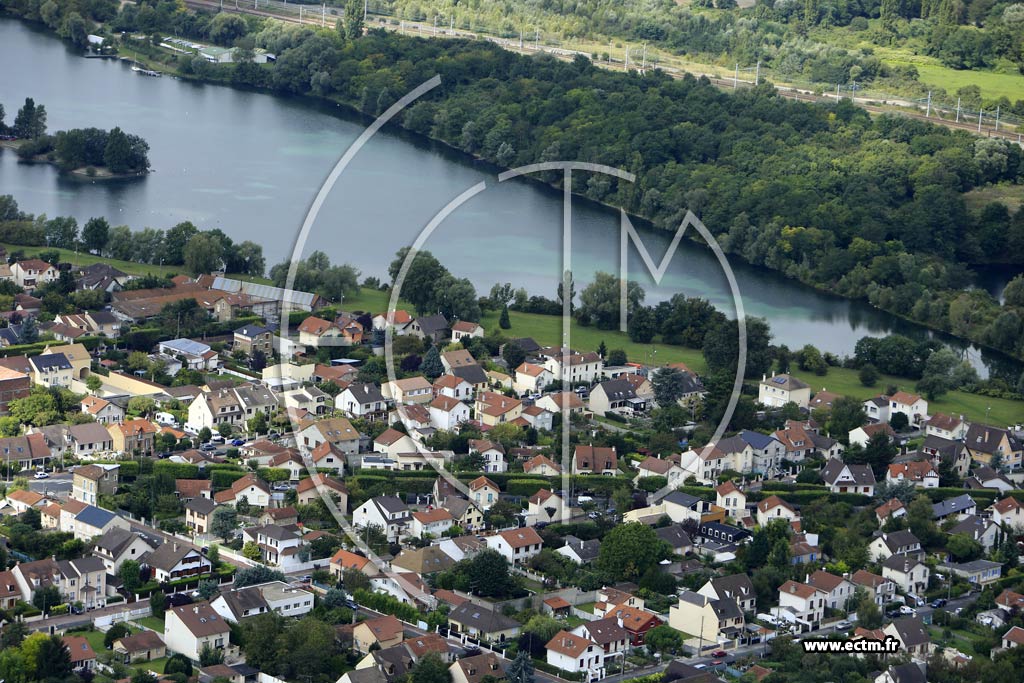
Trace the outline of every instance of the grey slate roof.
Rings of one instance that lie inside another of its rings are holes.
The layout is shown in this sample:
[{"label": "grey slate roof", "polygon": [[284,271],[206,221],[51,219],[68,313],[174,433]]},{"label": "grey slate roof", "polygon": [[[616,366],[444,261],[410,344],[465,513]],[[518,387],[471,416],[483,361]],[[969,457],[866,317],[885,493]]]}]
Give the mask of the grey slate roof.
[{"label": "grey slate roof", "polygon": [[947,499],[933,505],[933,518],[938,518],[963,512],[976,506],[976,502],[971,498],[969,494],[963,494],[954,498]]}]

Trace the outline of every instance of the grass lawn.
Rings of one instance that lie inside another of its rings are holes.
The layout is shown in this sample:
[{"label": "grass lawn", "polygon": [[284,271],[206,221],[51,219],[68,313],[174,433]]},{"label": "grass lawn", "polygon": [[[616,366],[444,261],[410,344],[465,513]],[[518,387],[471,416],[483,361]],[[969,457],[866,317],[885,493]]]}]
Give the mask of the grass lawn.
[{"label": "grass lawn", "polygon": [[582,611],[593,614],[594,612],[594,608],[595,602],[589,602],[587,603],[583,603],[575,606]]},{"label": "grass lawn", "polygon": [[963,195],[970,209],[979,209],[991,202],[1000,202],[1006,205],[1010,212],[1016,212],[1024,201],[1024,189],[1017,185],[999,184],[974,189]]},{"label": "grass lawn", "polygon": [[[941,412],[947,414],[964,415],[968,420],[985,422],[988,410],[988,423],[999,426],[1019,422],[1024,416],[1024,402],[1012,400],[987,397],[953,390],[934,401],[929,401],[929,413]],[[792,374],[810,385],[813,391],[820,391],[823,387],[830,391],[855,398],[866,399],[882,393],[888,384],[896,385],[899,389],[911,392],[915,391],[915,382],[909,379],[882,375],[875,387],[864,387],[859,381],[857,371],[849,369],[832,367],[824,377],[796,370]]]},{"label": "grass lawn", "polygon": [[164,620],[155,617],[149,616],[135,619],[135,622],[159,633],[162,634],[164,630]]},{"label": "grass lawn", "polygon": [[105,634],[103,632],[96,630],[91,630],[86,632],[77,632],[68,635],[77,635],[84,636],[87,640],[92,648],[97,654],[105,650],[104,641]]},{"label": "grass lawn", "polygon": [[525,589],[536,594],[540,594],[544,592],[544,588],[541,583],[521,575],[517,576],[519,578],[524,589]]},{"label": "grass lawn", "polygon": [[147,670],[162,674],[168,659],[166,656],[165,657],[143,662],[134,663],[135,668]]}]

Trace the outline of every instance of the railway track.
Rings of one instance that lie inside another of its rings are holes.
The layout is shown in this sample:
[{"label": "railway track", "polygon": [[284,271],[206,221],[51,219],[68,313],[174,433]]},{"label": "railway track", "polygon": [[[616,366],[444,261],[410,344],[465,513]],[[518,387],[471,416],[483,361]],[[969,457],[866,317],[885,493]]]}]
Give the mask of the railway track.
[{"label": "railway track", "polygon": [[[978,125],[963,121],[952,121],[907,109],[918,106],[910,101],[901,101],[889,105],[873,104],[874,100],[854,97],[853,102],[872,114],[893,114],[946,127],[955,130],[962,130],[979,136],[992,137],[1008,140],[1024,147],[1021,133],[995,129],[992,125]],[[399,27],[382,23],[374,27],[403,32],[409,31],[421,36],[440,38],[482,38],[509,50],[523,54],[546,53],[568,62],[582,52],[536,45],[463,31],[457,31],[419,24],[403,22]],[[326,25],[327,21],[333,22],[338,17],[309,11],[305,17],[283,15],[275,12],[241,6],[235,7],[232,0],[184,0],[185,5],[200,9],[234,12],[270,18],[288,22],[319,27]],[[754,86],[752,81],[728,79],[697,71],[689,71],[671,67],[661,68],[673,78],[682,78],[688,75],[707,78],[714,85],[724,90]],[[774,84],[779,95],[791,99],[815,103],[831,103],[836,101],[837,95],[822,95],[784,85]],[[594,62],[603,68],[618,69],[614,64],[603,64]]]}]

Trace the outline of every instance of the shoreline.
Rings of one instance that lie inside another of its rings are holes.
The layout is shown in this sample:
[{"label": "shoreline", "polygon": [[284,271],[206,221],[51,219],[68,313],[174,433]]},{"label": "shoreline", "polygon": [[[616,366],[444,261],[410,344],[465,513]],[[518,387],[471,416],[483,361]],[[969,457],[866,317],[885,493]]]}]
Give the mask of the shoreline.
[{"label": "shoreline", "polygon": [[[955,342],[958,346],[975,349],[1020,363],[1024,358],[1005,350],[993,347],[980,340],[954,334],[950,330],[930,324],[872,303],[867,296],[849,296],[838,294],[828,286],[789,276],[785,272],[747,261],[742,254],[729,252],[728,258],[737,259],[746,266],[755,268],[808,288],[817,294],[833,297],[838,301],[855,302],[892,317],[894,321],[917,328],[926,335],[935,337],[947,344]],[[356,105],[336,97],[310,94],[290,94],[268,87],[247,86],[231,83],[230,78],[215,73],[205,76],[178,73],[176,64],[167,64],[148,54],[142,53],[135,56],[136,63],[183,81],[229,87],[238,90],[305,101],[315,105],[326,106],[336,114],[336,108],[342,108],[346,115],[355,115],[363,122],[372,122],[374,118],[359,110]],[[386,127],[391,131],[422,144],[434,146],[453,157],[476,164],[483,164],[499,172],[506,169],[488,159],[465,151],[446,140],[410,129],[400,119],[389,122]],[[675,229],[664,227],[646,217],[627,212],[631,218],[661,232],[670,233]],[[616,211],[623,208],[574,192],[575,199]],[[561,184],[531,176],[523,176],[548,191],[561,191]],[[1004,267],[1008,264],[965,264],[968,268],[987,267]],[[687,234],[690,242],[707,245],[696,233]],[[969,290],[948,290],[954,297]],[[131,61],[122,56],[118,56],[119,61]],[[79,173],[77,179],[90,178]],[[971,287],[986,289],[978,284]]]},{"label": "shoreline", "polygon": [[[31,164],[41,164],[54,166],[61,175],[77,179],[94,181],[119,180],[138,178],[144,178],[154,171],[150,169],[144,172],[126,173],[115,174],[109,171],[108,167],[102,166],[88,166],[71,169],[63,169],[58,162],[51,160],[45,155],[37,155],[30,159],[23,159],[19,157],[18,163]],[[20,139],[0,141],[0,148],[9,149],[16,152],[26,140]],[[88,170],[92,168],[92,173]]]}]

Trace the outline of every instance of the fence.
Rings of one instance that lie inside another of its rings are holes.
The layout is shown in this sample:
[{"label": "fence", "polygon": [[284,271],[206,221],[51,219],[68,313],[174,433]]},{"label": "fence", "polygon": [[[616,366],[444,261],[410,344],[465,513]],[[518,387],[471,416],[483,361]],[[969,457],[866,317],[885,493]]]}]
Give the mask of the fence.
[{"label": "fence", "polygon": [[144,617],[153,615],[148,604],[144,607],[136,608],[99,616],[93,619],[93,623],[96,628],[101,629],[106,628],[116,623],[131,620],[138,617]]}]

